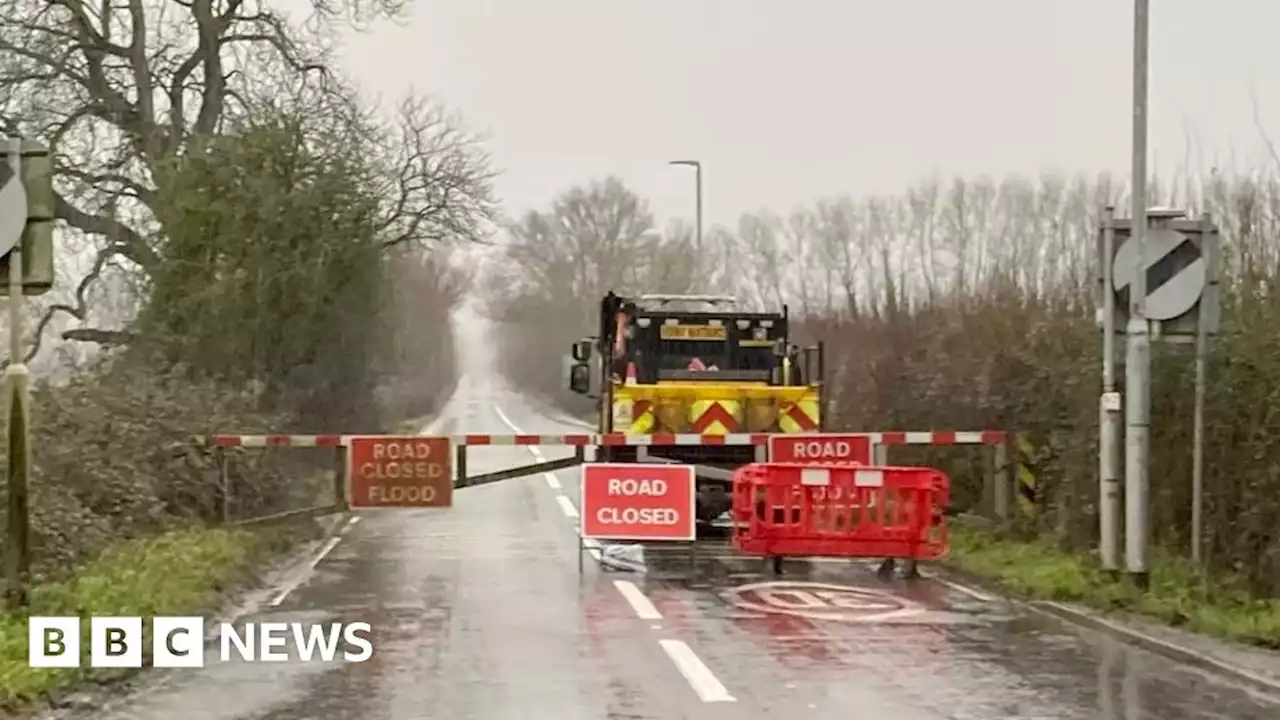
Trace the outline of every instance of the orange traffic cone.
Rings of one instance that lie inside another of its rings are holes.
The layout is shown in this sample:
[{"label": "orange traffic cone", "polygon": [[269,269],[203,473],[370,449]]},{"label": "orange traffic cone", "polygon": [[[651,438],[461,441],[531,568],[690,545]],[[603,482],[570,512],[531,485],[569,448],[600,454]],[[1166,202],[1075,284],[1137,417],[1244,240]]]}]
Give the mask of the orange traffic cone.
[{"label": "orange traffic cone", "polygon": [[637,374],[636,367],[634,362],[629,362],[627,366],[626,375],[624,384],[628,386],[633,386],[637,385]]}]

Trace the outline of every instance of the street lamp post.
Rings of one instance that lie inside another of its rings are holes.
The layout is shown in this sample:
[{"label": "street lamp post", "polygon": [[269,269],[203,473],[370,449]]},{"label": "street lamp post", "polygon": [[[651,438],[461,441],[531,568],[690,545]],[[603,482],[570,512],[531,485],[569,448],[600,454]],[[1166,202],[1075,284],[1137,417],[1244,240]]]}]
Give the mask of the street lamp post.
[{"label": "street lamp post", "polygon": [[702,167],[699,160],[675,160],[670,161],[669,165],[692,166],[695,170],[696,194],[696,228],[695,251],[698,262],[701,258],[703,230],[702,207]]}]

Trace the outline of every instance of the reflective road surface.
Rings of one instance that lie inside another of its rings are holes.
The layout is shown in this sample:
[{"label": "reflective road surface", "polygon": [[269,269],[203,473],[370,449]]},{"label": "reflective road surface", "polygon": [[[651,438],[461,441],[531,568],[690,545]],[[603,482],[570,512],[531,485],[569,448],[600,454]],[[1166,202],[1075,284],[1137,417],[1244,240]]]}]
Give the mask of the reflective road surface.
[{"label": "reflective road surface", "polygon": [[[1026,615],[981,592],[935,579],[882,581],[865,565],[847,562],[796,562],[776,577],[758,560],[734,557],[720,542],[703,542],[692,555],[684,548],[645,549],[645,573],[605,571],[590,552],[578,574],[576,469],[459,490],[449,511],[376,511],[357,516],[317,559],[249,620],[371,621],[375,654],[368,662],[221,663],[213,651],[202,669],[161,671],[134,696],[82,714],[86,717],[147,720],[517,720],[755,718],[764,717],[897,720],[1103,719],[1108,720],[1278,720],[1280,705],[1170,661],[1037,615]],[[482,337],[465,341],[468,373],[432,432],[546,433],[583,430],[510,389],[494,374]],[[564,449],[494,448],[475,449],[468,460],[473,474],[568,455]]]}]

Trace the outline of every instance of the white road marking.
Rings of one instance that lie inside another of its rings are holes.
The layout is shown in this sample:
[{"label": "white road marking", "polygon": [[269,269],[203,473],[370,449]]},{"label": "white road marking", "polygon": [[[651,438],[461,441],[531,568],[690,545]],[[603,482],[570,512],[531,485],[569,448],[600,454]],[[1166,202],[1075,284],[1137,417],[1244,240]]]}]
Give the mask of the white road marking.
[{"label": "white road marking", "polygon": [[578,511],[572,503],[566,496],[561,494],[556,496],[557,501],[559,504],[564,515],[569,518],[575,518],[579,517]]},{"label": "white road marking", "polygon": [[304,573],[298,573],[294,579],[282,588],[278,594],[270,601],[269,606],[278,607],[287,597],[293,591],[303,584],[318,565],[339,543],[343,535],[355,524],[361,519],[357,516],[352,516],[336,536],[331,538],[313,558],[308,562],[308,571]]},{"label": "white road marking", "polygon": [[579,419],[565,416],[558,416],[556,420],[566,425],[589,430],[596,430],[596,425]]},{"label": "white road marking", "polygon": [[492,407],[495,413],[503,423],[507,425],[511,429],[513,433],[520,435],[525,434],[500,408],[497,404],[493,404]]},{"label": "white road marking", "polygon": [[639,618],[645,620],[659,620],[663,617],[656,607],[633,582],[622,580],[615,580],[614,585],[631,606]]},{"label": "white road marking", "polygon": [[[593,538],[587,538],[585,539],[581,539],[581,544],[582,548],[586,548],[594,559],[597,561],[602,561],[602,547],[599,541]],[[575,527],[576,530],[580,531],[580,527]]]},{"label": "white road marking", "polygon": [[[580,517],[579,512],[570,499],[563,494],[558,493],[556,499],[563,513],[567,518],[574,519]],[[602,561],[602,552],[600,543],[593,539],[583,539],[581,544],[597,562]],[[495,403],[492,408],[499,419],[516,434],[526,434],[503,412],[499,406]],[[563,486],[553,473],[548,472],[543,474],[545,482],[551,489],[559,491]],[[537,461],[545,462],[546,458],[537,446],[524,446]],[[575,527],[576,530],[580,533],[580,527]]]},{"label": "white road marking", "polygon": [[341,534],[334,537],[322,548],[321,552],[312,559],[309,564],[309,569],[314,570],[321,561],[334,549],[341,539]]},{"label": "white road marking", "polygon": [[703,702],[736,702],[736,698],[732,696],[714,674],[687,644],[680,640],[664,639],[658,642]]},{"label": "white road marking", "polygon": [[987,593],[946,579],[932,573],[928,574],[922,573],[922,576],[940,583],[982,602],[995,602],[997,598]]}]

